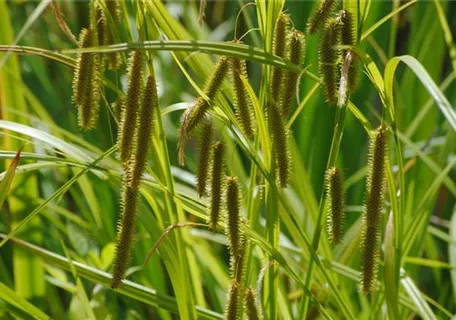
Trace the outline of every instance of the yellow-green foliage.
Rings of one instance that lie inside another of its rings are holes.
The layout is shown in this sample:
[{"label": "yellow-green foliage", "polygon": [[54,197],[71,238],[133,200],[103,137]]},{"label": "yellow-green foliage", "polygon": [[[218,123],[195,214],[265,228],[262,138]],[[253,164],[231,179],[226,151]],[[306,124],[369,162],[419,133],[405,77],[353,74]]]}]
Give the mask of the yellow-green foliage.
[{"label": "yellow-green foliage", "polygon": [[326,190],[328,202],[327,221],[327,230],[330,241],[334,243],[340,243],[343,236],[343,232],[345,209],[345,194],[343,186],[343,179],[342,174],[338,168],[334,167],[327,170],[325,178]]},{"label": "yellow-green foliage", "polygon": [[212,155],[212,147],[215,134],[215,129],[211,122],[208,121],[204,126],[201,132],[199,155],[197,174],[197,192],[200,197],[206,196],[207,192],[207,187],[209,176],[208,176],[211,165]]},{"label": "yellow-green foliage", "polygon": [[134,147],[134,138],[137,126],[137,115],[140,108],[143,84],[144,81],[143,76],[143,53],[139,51],[134,51],[131,56],[129,62],[129,68],[127,76],[128,86],[125,102],[122,109],[118,135],[119,157],[121,161],[125,163],[130,159],[131,153]]},{"label": "yellow-green foliage", "polygon": [[377,276],[379,264],[379,252],[380,222],[380,216],[381,212],[385,186],[385,175],[386,171],[385,164],[385,160],[387,149],[387,129],[381,125],[376,131],[371,141],[370,147],[365,204],[365,209],[363,217],[362,246],[362,272],[360,284],[361,293],[369,294],[374,287]]},{"label": "yellow-green foliage", "polygon": [[341,23],[339,18],[333,18],[328,21],[319,45],[319,69],[322,80],[322,84],[328,104],[333,104],[336,102],[339,79],[339,70],[340,50],[336,47],[340,45],[341,29]]},{"label": "yellow-green foliage", "polygon": [[[100,92],[101,83],[100,72],[100,55],[96,53],[80,53],[78,56],[77,63],[73,79],[73,100],[78,108],[78,114],[79,124],[82,129],[87,130],[92,129],[95,125],[99,114]],[[79,43],[82,48],[90,47],[96,44],[95,34],[93,29],[84,29],[81,31]]]}]

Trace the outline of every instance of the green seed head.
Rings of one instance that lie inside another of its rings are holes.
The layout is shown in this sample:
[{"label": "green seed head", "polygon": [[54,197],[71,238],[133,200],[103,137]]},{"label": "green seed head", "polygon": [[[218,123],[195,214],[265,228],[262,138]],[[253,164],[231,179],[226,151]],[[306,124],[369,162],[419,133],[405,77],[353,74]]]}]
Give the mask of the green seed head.
[{"label": "green seed head", "polygon": [[245,295],[245,307],[247,320],[259,320],[263,318],[262,315],[261,310],[259,306],[256,302],[256,295],[255,291],[251,288],[248,288]]},{"label": "green seed head", "polygon": [[362,266],[361,270],[360,287],[360,291],[364,294],[370,294],[375,287],[376,283],[379,266],[379,242],[380,234],[377,226],[368,226],[364,220],[364,222],[361,239],[362,248],[361,261]]},{"label": "green seed head", "polygon": [[190,105],[184,113],[181,119],[181,126],[179,130],[178,149],[178,160],[180,165],[184,167],[185,161],[185,157],[184,152],[186,142],[189,137],[198,125],[202,122],[207,111],[209,110],[210,106],[203,98],[198,98]]},{"label": "green seed head", "polygon": [[227,232],[229,243],[230,253],[236,263],[238,261],[237,257],[240,257],[242,251],[244,239],[240,226],[240,213],[239,190],[239,182],[238,178],[234,177],[228,177],[226,181],[227,185],[226,197],[227,215]]},{"label": "green seed head", "polygon": [[236,116],[241,126],[241,130],[246,136],[251,137],[254,135],[255,129],[253,118],[254,118],[253,113],[252,103],[246,88],[244,81],[248,79],[247,74],[246,68],[246,64],[245,60],[231,58],[230,61],[231,72],[233,80],[232,85],[234,97],[235,106],[236,110]]},{"label": "green seed head", "polygon": [[[341,36],[341,44],[344,45],[355,46],[357,39],[356,35],[356,31],[353,26],[353,18],[350,12],[342,9],[339,15],[342,23]],[[359,78],[359,71],[360,67],[359,64],[359,60],[355,54],[353,54],[351,63],[348,70],[347,79],[347,91],[353,94],[356,90]],[[347,54],[347,50],[342,50],[342,58],[346,59],[345,58]]]},{"label": "green seed head", "polygon": [[207,194],[207,186],[209,171],[211,163],[212,157],[212,146],[215,134],[214,127],[211,122],[207,122],[204,126],[201,133],[198,168],[197,173],[197,192],[200,197],[205,197]]},{"label": "green seed head", "polygon": [[380,234],[380,216],[382,207],[382,203],[384,195],[385,177],[386,170],[385,165],[385,161],[387,149],[387,131],[385,127],[381,126],[375,132],[370,145],[365,205],[365,209],[363,219],[362,248],[362,272],[360,284],[362,293],[366,294],[370,293],[374,287],[378,271],[379,257],[378,247]]},{"label": "green seed head", "polygon": [[336,47],[340,45],[341,27],[340,19],[334,18],[329,20],[325,28],[319,47],[319,69],[322,80],[323,87],[328,103],[333,104],[336,102],[337,92],[338,88],[337,85],[340,78],[339,73],[341,51]]},{"label": "green seed head", "polygon": [[138,202],[138,190],[130,187],[126,181],[124,183],[121,204],[121,222],[118,227],[116,246],[116,251],[113,266],[113,273],[111,287],[114,289],[118,287],[124,277],[126,269],[128,268],[131,258],[131,254],[133,242],[133,235],[135,230],[137,206]]},{"label": "green seed head", "polygon": [[[74,74],[73,81],[73,100],[78,108],[78,112],[79,124],[82,129],[87,130],[91,129],[95,126],[99,113],[99,108],[101,84],[100,67],[100,55],[95,53],[82,53],[78,55],[77,64]],[[95,34],[93,30],[89,28],[81,31],[79,42],[82,48],[91,47],[96,43]]]},{"label": "green seed head", "polygon": [[[274,43],[273,52],[275,56],[281,57],[285,57],[286,45],[286,39],[287,31],[289,23],[289,16],[282,12],[279,16],[275,27],[274,36]],[[283,83],[284,77],[282,68],[277,67],[272,68],[271,92],[271,96],[277,99],[283,87]]]},{"label": "green seed head", "polygon": [[216,64],[215,69],[211,76],[209,78],[205,85],[204,92],[211,100],[214,99],[217,93],[220,89],[226,76],[228,72],[229,66],[229,62],[227,57],[221,57]]},{"label": "green seed head", "polygon": [[140,51],[134,51],[131,56],[129,62],[129,68],[127,77],[128,81],[128,86],[124,108],[121,113],[121,119],[119,127],[118,139],[119,155],[120,160],[125,163],[130,159],[131,152],[134,148],[134,138],[137,126],[137,114],[141,104],[144,78],[143,73],[143,53]]},{"label": "green seed head", "polygon": [[336,7],[339,1],[336,0],[320,0],[320,1],[316,10],[310,18],[308,24],[307,30],[309,34],[313,34],[323,27],[330,18]]},{"label": "green seed head", "polygon": [[[106,37],[106,44],[111,45],[116,43],[114,34],[116,31],[114,30],[121,25],[121,16],[120,1],[114,0],[105,1],[111,20],[107,21],[112,21],[112,25],[107,24],[110,26],[107,30]],[[115,70],[119,69],[122,61],[121,58],[121,54],[118,52],[108,53],[108,69]]]},{"label": "green seed head", "polygon": [[240,297],[240,284],[233,282],[230,288],[228,293],[226,306],[225,309],[225,319],[228,320],[237,320],[239,319]]},{"label": "green seed head", "polygon": [[285,188],[287,185],[290,177],[291,163],[290,155],[289,151],[288,130],[286,127],[277,104],[272,101],[268,106],[268,111],[270,130],[272,138],[272,149],[273,157],[275,161],[276,165],[276,174],[280,188]]},{"label": "green seed head", "polygon": [[365,209],[366,223],[370,226],[378,226],[381,212],[385,186],[385,175],[386,171],[385,164],[385,160],[387,149],[387,129],[381,125],[375,132],[370,145],[368,170],[367,181],[367,185],[365,205]]},{"label": "green seed head", "polygon": [[326,185],[326,190],[328,202],[327,223],[327,229],[329,240],[333,243],[340,243],[342,239],[343,235],[344,215],[344,210],[345,198],[343,186],[343,179],[342,174],[338,168],[333,167],[327,170],[325,179]]},{"label": "green seed head", "polygon": [[211,179],[210,202],[208,218],[208,225],[211,230],[216,230],[218,220],[220,216],[221,208],[223,200],[222,197],[224,185],[224,158],[224,146],[222,142],[217,142],[213,147],[213,155],[211,171]]},{"label": "green seed head", "polygon": [[149,148],[149,141],[151,140],[154,124],[154,118],[155,112],[158,108],[158,98],[155,77],[154,73],[147,78],[147,80],[143,100],[139,114],[139,124],[136,132],[134,146],[134,152],[129,163],[132,166],[131,175],[129,182],[133,188],[137,188],[139,184],[147,160]]},{"label": "green seed head", "polygon": [[[286,84],[283,91],[283,97],[280,98],[281,104],[282,114],[283,118],[287,117],[293,103],[293,98],[295,97],[296,89],[299,84],[298,82],[299,74],[290,71],[286,71],[284,76]],[[289,60],[293,63],[300,66],[303,64],[305,51],[305,39],[304,34],[297,30],[294,30],[289,38],[288,45],[287,55]]]}]

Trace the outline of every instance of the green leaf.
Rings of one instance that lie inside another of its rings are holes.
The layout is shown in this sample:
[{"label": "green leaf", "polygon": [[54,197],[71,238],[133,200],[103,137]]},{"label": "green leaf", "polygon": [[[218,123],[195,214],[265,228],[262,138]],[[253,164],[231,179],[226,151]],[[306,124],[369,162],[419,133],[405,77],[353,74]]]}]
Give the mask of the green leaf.
[{"label": "green leaf", "polygon": [[388,314],[390,319],[399,319],[398,300],[398,289],[396,279],[397,279],[395,265],[396,261],[395,260],[394,233],[395,234],[394,228],[394,224],[393,213],[391,212],[389,216],[387,225],[385,233],[384,254],[384,272],[385,298],[387,303],[388,309]]},{"label": "green leaf", "polygon": [[419,61],[415,58],[405,54],[404,56],[394,57],[388,63],[385,69],[385,92],[387,97],[388,105],[394,109],[393,88],[395,71],[399,63],[402,62],[406,64],[415,74],[432,97],[442,113],[455,132],[456,130],[456,113],[448,100],[435,83]]},{"label": "green leaf", "polygon": [[9,304],[10,304],[24,312],[28,314],[31,318],[38,319],[50,319],[50,317],[26,300],[20,296],[14,291],[1,282],[0,283],[0,300],[3,300]]},{"label": "green leaf", "polygon": [[10,164],[6,172],[6,173],[0,183],[0,213],[7,195],[12,183],[20,157],[21,152],[23,147],[21,147],[17,152],[15,157],[11,163]]}]

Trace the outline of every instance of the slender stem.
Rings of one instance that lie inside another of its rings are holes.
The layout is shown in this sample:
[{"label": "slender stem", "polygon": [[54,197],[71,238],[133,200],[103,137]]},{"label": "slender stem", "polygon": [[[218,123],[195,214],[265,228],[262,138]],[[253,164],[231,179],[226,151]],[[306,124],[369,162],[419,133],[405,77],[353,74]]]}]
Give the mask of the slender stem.
[{"label": "slender stem", "polygon": [[[343,104],[342,108],[337,108],[336,115],[336,122],[328,161],[326,169],[330,168],[336,165],[338,152],[339,152],[341,142],[343,134],[346,109],[347,104]],[[317,253],[322,229],[322,223],[324,215],[324,206],[326,198],[325,190],[322,190],[320,197],[318,217],[315,231],[312,242],[312,249]],[[299,319],[304,319],[306,318],[309,305],[309,301],[310,297],[305,294],[300,309],[300,315]],[[309,263],[309,267],[306,278],[305,285],[309,287],[312,280],[314,267],[314,259],[311,255]]]}]

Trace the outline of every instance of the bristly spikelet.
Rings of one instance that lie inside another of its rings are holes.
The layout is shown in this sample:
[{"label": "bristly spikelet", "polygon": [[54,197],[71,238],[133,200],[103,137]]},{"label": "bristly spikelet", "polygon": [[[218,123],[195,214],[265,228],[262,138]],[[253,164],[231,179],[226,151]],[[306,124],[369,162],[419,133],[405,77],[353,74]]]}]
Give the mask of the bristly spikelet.
[{"label": "bristly spikelet", "polygon": [[[109,28],[107,29],[106,40],[106,44],[109,45],[115,44],[114,29],[119,27],[121,23],[120,8],[120,1],[114,0],[105,1],[111,20],[107,19],[108,23],[110,20],[113,24],[108,24]],[[119,52],[113,52],[108,54],[108,68],[112,70],[116,70],[120,68],[121,62],[121,56]]]},{"label": "bristly spikelet", "polygon": [[228,177],[226,181],[227,184],[226,189],[226,196],[227,218],[227,228],[226,232],[228,236],[228,242],[231,256],[234,258],[234,263],[237,263],[238,259],[241,255],[244,241],[243,235],[241,229],[241,224],[239,196],[239,182],[238,178],[234,177]]},{"label": "bristly spikelet", "polygon": [[344,215],[345,196],[343,186],[343,179],[342,174],[338,168],[334,167],[328,169],[326,173],[325,180],[327,197],[328,201],[327,222],[327,230],[330,242],[335,243],[340,243],[343,237]]},{"label": "bristly spikelet", "polygon": [[[285,87],[283,91],[283,97],[279,100],[281,100],[281,111],[283,118],[287,117],[292,106],[296,91],[296,87],[299,85],[298,82],[299,74],[291,71],[286,71],[284,76],[285,80]],[[294,30],[291,35],[288,44],[287,48],[288,60],[293,63],[299,66],[303,65],[305,50],[305,39],[304,34],[297,30]]]},{"label": "bristly spikelet", "polygon": [[261,310],[257,304],[256,301],[256,295],[255,291],[251,288],[248,288],[245,295],[245,308],[247,320],[260,320],[263,318],[262,315]]},{"label": "bristly spikelet", "polygon": [[131,159],[131,175],[129,181],[130,186],[133,188],[137,188],[139,184],[147,159],[149,148],[149,142],[152,136],[155,112],[158,108],[158,99],[155,76],[154,73],[147,78],[146,86],[144,91],[143,100],[139,114],[138,128],[135,135],[134,150]]},{"label": "bristly spikelet", "polygon": [[211,177],[210,202],[208,218],[207,222],[210,230],[216,230],[218,220],[220,216],[221,209],[222,203],[222,198],[224,183],[223,179],[224,175],[224,146],[222,142],[217,142],[213,147],[213,155],[211,171]]},{"label": "bristly spikelet", "polygon": [[214,99],[217,93],[220,89],[227,74],[228,73],[229,65],[228,57],[224,56],[220,57],[215,66],[215,70],[214,71],[209,78],[206,83],[203,91],[207,95],[209,99]]},{"label": "bristly spikelet", "polygon": [[[100,71],[100,55],[96,53],[82,53],[78,55],[77,66],[74,73],[73,84],[73,99],[78,108],[78,121],[81,128],[85,130],[93,129],[99,114],[100,88],[101,84]],[[92,29],[88,28],[81,31],[80,38],[80,46],[84,48],[92,46],[96,43],[95,34]]]},{"label": "bristly spikelet", "polygon": [[106,16],[104,13],[103,9],[99,3],[95,2],[93,9],[94,9],[94,19],[95,27],[97,35],[98,42],[98,46],[103,46],[107,44],[107,36],[108,28]]},{"label": "bristly spikelet", "polygon": [[111,288],[115,289],[119,286],[125,274],[125,272],[129,265],[131,258],[131,254],[134,230],[135,230],[137,205],[138,201],[138,190],[134,188],[129,187],[125,180],[124,183],[121,204],[121,223],[119,224],[116,243],[116,251],[113,266],[113,275],[111,284]]},{"label": "bristly spikelet", "polygon": [[226,306],[225,309],[225,319],[228,320],[237,320],[239,319],[238,310],[239,312],[240,302],[240,284],[239,284],[234,281],[233,282],[230,288],[228,293]]},{"label": "bristly spikelet", "polygon": [[368,226],[363,218],[363,224],[362,228],[361,241],[362,250],[361,257],[361,266],[360,291],[364,294],[370,294],[375,287],[376,284],[379,266],[379,247],[380,233],[377,227],[372,226]]},{"label": "bristly spikelet", "polygon": [[197,192],[200,197],[204,197],[207,195],[208,173],[209,173],[212,157],[212,146],[215,134],[214,126],[208,121],[202,129],[201,134],[200,144],[198,165],[197,174]]},{"label": "bristly spikelet", "polygon": [[134,147],[134,138],[137,125],[137,114],[140,107],[143,84],[143,53],[139,51],[134,51],[131,56],[129,62],[129,69],[127,77],[128,86],[124,108],[121,114],[121,118],[118,135],[119,157],[122,162],[126,163],[130,159],[131,152]]},{"label": "bristly spikelet", "polygon": [[253,112],[252,103],[248,93],[244,82],[241,78],[247,79],[246,63],[245,60],[231,58],[230,61],[231,72],[233,80],[232,85],[233,90],[235,107],[236,111],[236,116],[241,126],[241,130],[246,136],[251,137],[255,134],[255,128],[253,118]]},{"label": "bristly spikelet", "polygon": [[[287,30],[289,22],[289,16],[283,12],[279,15],[274,31],[274,43],[273,52],[275,56],[281,57],[285,57],[286,43],[286,38]],[[277,66],[272,69],[271,91],[271,95],[275,100],[280,94],[281,90],[283,86],[283,70]]]},{"label": "bristly spikelet", "polygon": [[287,185],[289,180],[291,168],[291,163],[289,151],[288,130],[286,127],[278,106],[276,103],[271,102],[268,106],[269,120],[270,130],[272,138],[273,145],[272,146],[273,157],[275,161],[276,165],[276,175],[280,187],[284,189]]},{"label": "bristly spikelet", "polygon": [[332,105],[336,102],[337,92],[337,84],[339,80],[339,66],[340,50],[336,48],[340,44],[341,28],[341,24],[338,18],[330,19],[325,28],[319,47],[319,69],[322,80],[322,83],[326,98],[328,103]]},{"label": "bristly spikelet", "polygon": [[[342,23],[341,38],[341,45],[355,46],[357,41],[356,32],[353,26],[353,18],[350,12],[346,10],[342,10],[340,14],[341,19]],[[359,60],[356,55],[354,55],[352,60],[348,71],[347,82],[347,89],[349,93],[354,93],[357,87],[359,75]],[[342,50],[342,57],[345,59],[348,50]]]},{"label": "bristly spikelet", "polygon": [[331,16],[337,5],[339,1],[335,0],[320,0],[318,6],[313,14],[309,19],[307,30],[310,35],[315,33],[324,26]]},{"label": "bristly spikelet", "polygon": [[385,175],[386,171],[385,164],[385,160],[387,149],[387,129],[381,125],[376,131],[371,141],[369,155],[365,208],[363,219],[362,258],[362,272],[360,284],[362,293],[369,294],[372,290],[375,284],[376,278],[378,271],[378,262],[379,250],[378,246],[380,234],[380,218],[385,186]]},{"label": "bristly spikelet", "polygon": [[202,121],[206,113],[210,106],[203,98],[198,98],[188,107],[182,116],[181,121],[181,126],[179,130],[178,149],[178,161],[180,166],[184,166],[185,162],[185,158],[184,151],[186,142],[188,138],[194,130]]}]

